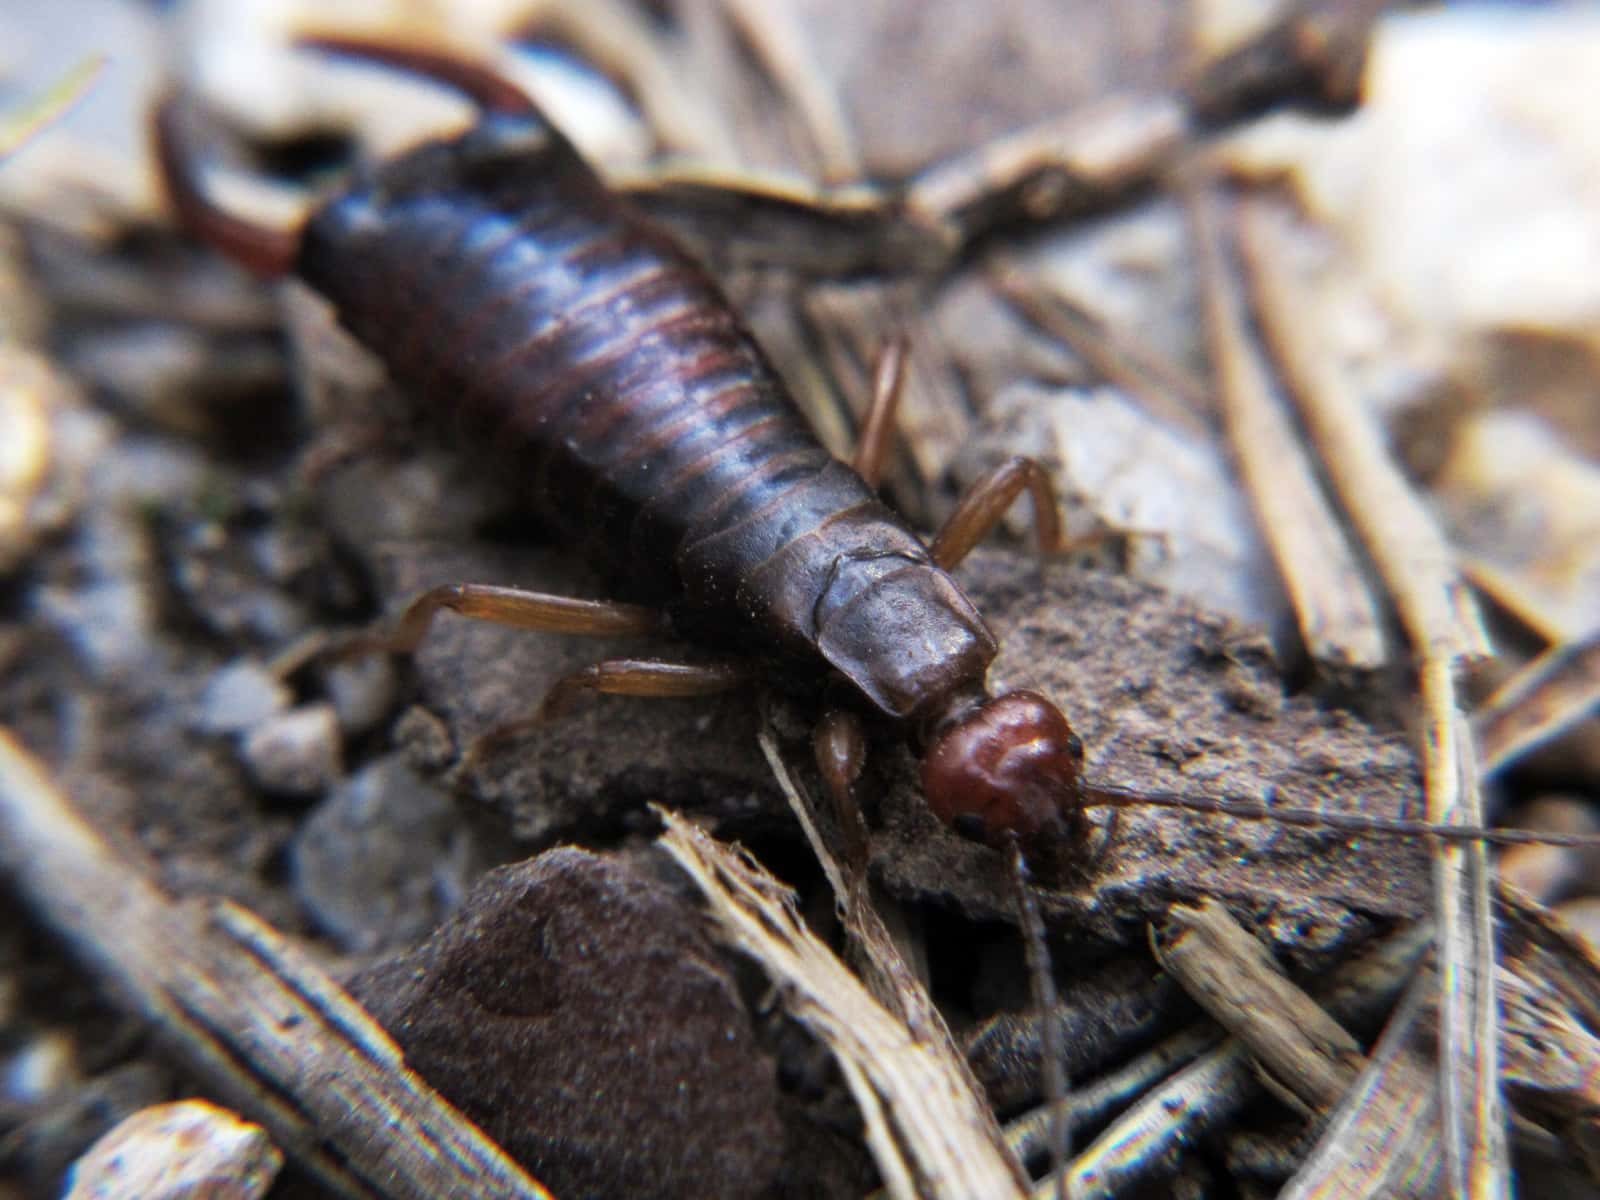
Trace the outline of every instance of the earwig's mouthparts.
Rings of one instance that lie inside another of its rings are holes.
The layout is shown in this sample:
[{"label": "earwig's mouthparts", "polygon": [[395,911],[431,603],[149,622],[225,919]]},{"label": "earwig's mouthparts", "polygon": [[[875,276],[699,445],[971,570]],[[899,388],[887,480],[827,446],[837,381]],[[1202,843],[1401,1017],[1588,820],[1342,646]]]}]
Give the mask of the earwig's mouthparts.
[{"label": "earwig's mouthparts", "polygon": [[488,67],[467,59],[419,48],[334,34],[302,34],[293,39],[297,47],[324,51],[342,57],[379,63],[435,82],[458,92],[486,112],[507,115],[537,114],[538,108],[524,92]]},{"label": "earwig's mouthparts", "polygon": [[1184,810],[1251,821],[1271,821],[1283,825],[1327,829],[1333,832],[1427,838],[1449,842],[1483,842],[1502,845],[1543,845],[1579,848],[1600,848],[1600,835],[1485,828],[1462,825],[1441,825],[1421,820],[1277,805],[1261,798],[1189,796],[1162,792],[1142,792],[1110,786],[1084,784],[1078,790],[1078,803],[1082,808],[1107,807],[1118,809],[1153,807]]}]

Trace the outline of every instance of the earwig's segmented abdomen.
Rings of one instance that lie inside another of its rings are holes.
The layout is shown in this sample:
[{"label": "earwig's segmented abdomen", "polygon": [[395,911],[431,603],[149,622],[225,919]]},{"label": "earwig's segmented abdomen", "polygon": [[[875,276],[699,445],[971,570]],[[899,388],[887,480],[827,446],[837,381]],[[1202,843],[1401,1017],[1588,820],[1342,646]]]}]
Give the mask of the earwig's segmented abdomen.
[{"label": "earwig's segmented abdomen", "polygon": [[[381,168],[370,181],[327,204],[308,224],[297,270],[333,302],[352,333],[379,352],[407,391],[517,464],[530,499],[545,517],[649,602],[668,606],[684,633],[766,654],[828,660],[893,716],[915,716],[932,695],[981,678],[995,647],[977,612],[929,558],[922,544],[855,474],[829,457],[714,284],[676,245],[609,193],[565,141],[537,118],[492,116],[456,141],[432,144]],[[909,627],[906,650],[892,663],[880,659],[886,619]]]}]

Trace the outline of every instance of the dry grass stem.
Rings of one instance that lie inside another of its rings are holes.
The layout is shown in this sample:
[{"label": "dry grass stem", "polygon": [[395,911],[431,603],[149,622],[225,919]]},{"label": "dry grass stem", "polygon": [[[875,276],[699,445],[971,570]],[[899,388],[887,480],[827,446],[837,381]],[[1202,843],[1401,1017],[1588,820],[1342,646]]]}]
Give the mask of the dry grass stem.
[{"label": "dry grass stem", "polygon": [[[1173,1035],[1137,1057],[1118,1070],[1075,1088],[1064,1104],[1064,1117],[1069,1129],[1102,1121],[1118,1108],[1124,1106],[1215,1046],[1223,1036],[1212,1027],[1195,1026]],[[1053,1132],[1051,1111],[1045,1105],[1009,1122],[1004,1129],[1005,1141],[1023,1162],[1048,1153]]]},{"label": "dry grass stem", "polygon": [[[1239,237],[1256,292],[1263,331],[1294,390],[1305,425],[1338,497],[1380,574],[1420,664],[1422,760],[1429,821],[1484,824],[1471,732],[1458,704],[1455,676],[1459,664],[1485,655],[1488,643],[1473,599],[1445,537],[1389,452],[1381,423],[1318,336],[1317,302],[1292,272],[1292,230],[1284,213],[1258,198],[1240,204]],[[1497,1060],[1497,1013],[1492,994],[1494,951],[1488,896],[1489,862],[1485,846],[1434,844],[1435,917],[1438,923],[1442,1014],[1440,1032],[1446,1170],[1452,1185],[1485,1197],[1509,1194],[1509,1178]]]},{"label": "dry grass stem", "polygon": [[[1109,1200],[1132,1188],[1212,1128],[1221,1128],[1261,1094],[1261,1082],[1253,1067],[1249,1049],[1235,1037],[1201,1055],[1148,1094],[1109,1125],[1069,1167],[1075,1200]],[[1356,1027],[1379,1020],[1401,992],[1431,940],[1428,929],[1413,926],[1389,938],[1368,953],[1340,967],[1315,993],[1317,1002],[1339,1022]],[[1189,1052],[1188,1034],[1171,1039],[1174,1060]],[[1095,1093],[1099,1085],[1089,1084],[1073,1098],[1078,1102]],[[1033,1193],[1037,1200],[1050,1194],[1042,1188]]]},{"label": "dry grass stem", "polygon": [[1214,437],[1208,418],[1216,406],[1204,385],[1182,368],[1108,326],[1095,314],[1054,289],[1017,262],[1001,260],[990,273],[991,283],[1004,300],[1028,321],[1069,348],[1103,378],[1140,403],[1156,418],[1202,442]]},{"label": "dry grass stem", "polygon": [[758,56],[771,77],[804,126],[817,153],[825,182],[851,181],[862,177],[861,154],[835,88],[820,67],[808,36],[790,0],[720,0],[725,11]]},{"label": "dry grass stem", "polygon": [[953,1069],[945,1046],[919,1038],[869,994],[865,987],[807,927],[795,911],[792,895],[748,859],[729,851],[681,817],[662,811],[666,829],[661,842],[705,896],[718,926],[735,946],[758,961],[781,988],[791,1013],[834,1051],[868,1126],[868,1140],[890,1195],[902,1200],[917,1198],[1020,1197],[1025,1193],[1022,1171],[1008,1153],[986,1105],[968,1084],[965,1071]]},{"label": "dry grass stem", "polygon": [[1208,338],[1219,379],[1218,398],[1230,446],[1312,659],[1320,664],[1365,671],[1381,666],[1387,658],[1380,613],[1344,531],[1318,484],[1316,471],[1268,367],[1247,330],[1244,303],[1227,260],[1217,199],[1196,187],[1188,198],[1195,233]]},{"label": "dry grass stem", "polygon": [[1506,570],[1480,556],[1468,553],[1463,555],[1460,565],[1464,576],[1493,604],[1543,642],[1552,644],[1580,636],[1587,631],[1575,627],[1573,622],[1525,585],[1515,572]]},{"label": "dry grass stem", "polygon": [[1504,683],[1475,715],[1474,721],[1486,771],[1502,769],[1523,754],[1563,734],[1600,709],[1600,631],[1582,640],[1552,646]]},{"label": "dry grass stem", "polygon": [[[938,479],[973,433],[975,423],[957,381],[952,378],[938,330],[932,322],[921,318],[913,308],[885,289],[832,287],[811,290],[802,300],[802,310],[822,346],[841,395],[865,400],[871,393],[870,365],[883,345],[902,332],[909,342],[906,385],[897,419],[897,442],[901,452],[891,456],[887,483],[896,490],[920,495],[924,481]],[[909,459],[913,478],[907,481],[894,465]],[[853,435],[838,450],[847,460],[853,450]]]},{"label": "dry grass stem", "polygon": [[570,44],[584,60],[625,85],[657,139],[669,151],[704,157],[712,161],[731,162],[736,158],[734,137],[720,110],[705,102],[704,92],[684,86],[688,75],[681,61],[652,29],[644,12],[620,0],[564,0],[543,5],[523,23],[522,33],[536,32]]},{"label": "dry grass stem", "polygon": [[1318,1147],[1280,1195],[1280,1200],[1360,1200],[1379,1195],[1400,1200],[1426,1200],[1441,1194],[1439,1078],[1428,1043],[1428,1030],[1422,1021],[1429,997],[1440,986],[1430,971],[1414,979],[1400,1008],[1391,1016],[1380,1041],[1333,1118]]},{"label": "dry grass stem", "polygon": [[0,164],[68,113],[90,90],[109,60],[104,54],[97,54],[80,63],[38,97],[0,120]]}]

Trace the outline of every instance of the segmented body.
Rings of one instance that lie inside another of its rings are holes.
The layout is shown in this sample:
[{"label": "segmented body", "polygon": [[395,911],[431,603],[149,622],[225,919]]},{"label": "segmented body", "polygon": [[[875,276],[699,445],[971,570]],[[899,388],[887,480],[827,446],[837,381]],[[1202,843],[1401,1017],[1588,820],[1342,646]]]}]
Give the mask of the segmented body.
[{"label": "segmented body", "polygon": [[664,607],[686,637],[759,655],[842,672],[877,709],[902,720],[947,711],[952,694],[979,693],[996,645],[978,613],[921,542],[858,476],[821,447],[772,368],[714,284],[670,239],[606,189],[561,135],[537,116],[491,114],[459,139],[422,146],[321,207],[306,225],[295,269],[335,305],[341,320],[426,407],[518,467],[518,484],[539,513],[625,584],[639,601]]}]

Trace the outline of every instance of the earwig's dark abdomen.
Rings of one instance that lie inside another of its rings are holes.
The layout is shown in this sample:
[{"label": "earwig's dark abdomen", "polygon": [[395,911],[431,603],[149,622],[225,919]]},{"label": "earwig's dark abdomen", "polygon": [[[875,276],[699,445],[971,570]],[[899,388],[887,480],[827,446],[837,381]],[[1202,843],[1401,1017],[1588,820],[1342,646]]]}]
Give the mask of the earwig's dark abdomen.
[{"label": "earwig's dark abdomen", "polygon": [[892,716],[913,717],[957,690],[980,685],[995,645],[977,613],[917,540],[854,473],[828,456],[715,286],[671,241],[609,194],[560,135],[536,118],[492,116],[455,142],[433,144],[383,167],[370,182],[329,203],[307,225],[297,270],[335,304],[346,327],[383,357],[396,380],[425,405],[517,464],[530,499],[543,516],[630,586],[637,598],[668,607],[683,632],[703,640],[802,660],[820,655]]}]

